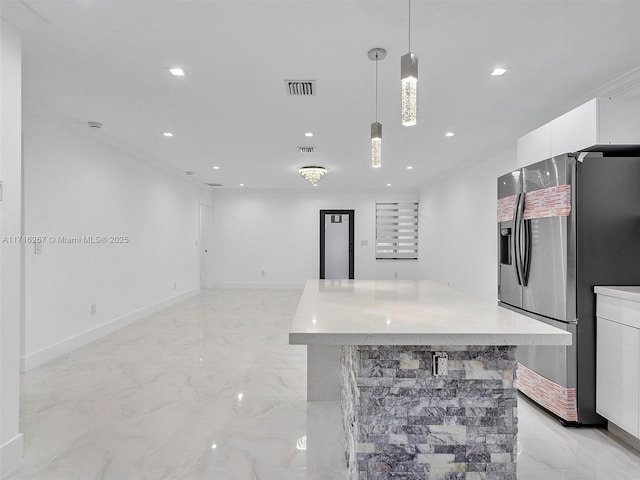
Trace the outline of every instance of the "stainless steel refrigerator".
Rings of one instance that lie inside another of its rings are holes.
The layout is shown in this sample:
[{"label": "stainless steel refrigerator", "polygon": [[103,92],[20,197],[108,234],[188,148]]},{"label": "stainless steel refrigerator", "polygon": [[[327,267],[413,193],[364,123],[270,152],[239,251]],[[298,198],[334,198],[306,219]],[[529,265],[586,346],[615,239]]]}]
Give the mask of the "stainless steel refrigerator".
[{"label": "stainless steel refrigerator", "polygon": [[640,285],[640,157],[622,156],[614,150],[608,153],[586,153],[561,155],[498,177],[498,300],[500,305],[573,333],[573,345],[569,347],[532,346],[518,348],[518,386],[520,390],[559,417],[563,423],[591,425],[605,422],[595,411],[596,339],[595,299],[594,285]]}]

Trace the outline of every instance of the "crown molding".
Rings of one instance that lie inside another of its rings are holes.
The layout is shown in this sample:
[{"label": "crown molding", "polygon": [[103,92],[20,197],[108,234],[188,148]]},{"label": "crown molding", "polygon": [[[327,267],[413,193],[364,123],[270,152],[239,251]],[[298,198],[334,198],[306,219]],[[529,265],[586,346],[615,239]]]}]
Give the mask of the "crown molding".
[{"label": "crown molding", "polygon": [[620,96],[634,89],[640,85],[640,67],[637,67],[614,79],[593,92],[593,97],[615,97]]}]

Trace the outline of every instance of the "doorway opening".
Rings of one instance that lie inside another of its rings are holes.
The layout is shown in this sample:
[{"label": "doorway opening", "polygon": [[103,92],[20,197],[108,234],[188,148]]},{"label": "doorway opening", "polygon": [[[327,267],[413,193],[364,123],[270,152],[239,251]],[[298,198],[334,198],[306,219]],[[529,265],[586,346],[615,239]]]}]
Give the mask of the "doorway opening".
[{"label": "doorway opening", "polygon": [[320,279],[354,279],[354,210],[320,210]]}]

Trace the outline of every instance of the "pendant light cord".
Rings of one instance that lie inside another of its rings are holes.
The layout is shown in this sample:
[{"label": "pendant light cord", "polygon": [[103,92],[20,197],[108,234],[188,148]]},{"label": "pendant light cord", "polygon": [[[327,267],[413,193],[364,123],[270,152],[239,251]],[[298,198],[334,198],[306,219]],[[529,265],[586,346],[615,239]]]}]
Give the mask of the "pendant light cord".
[{"label": "pendant light cord", "polygon": [[375,95],[376,115],[376,123],[378,120],[378,69],[378,53],[376,53],[375,70]]},{"label": "pendant light cord", "polygon": [[409,52],[411,52],[411,0],[409,0],[409,13],[408,32],[409,48]]}]

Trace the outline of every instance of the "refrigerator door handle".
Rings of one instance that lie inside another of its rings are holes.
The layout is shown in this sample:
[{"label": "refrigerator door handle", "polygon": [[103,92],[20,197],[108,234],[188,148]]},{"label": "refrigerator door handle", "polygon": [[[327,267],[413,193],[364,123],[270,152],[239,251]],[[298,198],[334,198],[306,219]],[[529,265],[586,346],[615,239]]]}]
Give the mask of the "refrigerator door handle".
[{"label": "refrigerator door handle", "polygon": [[[531,231],[531,220],[522,220],[523,242],[523,247],[524,251],[522,252],[523,256],[522,261],[522,284],[525,288],[528,284],[531,262],[531,248],[532,244]],[[524,197],[523,199],[523,212],[524,210]]]},{"label": "refrigerator door handle", "polygon": [[513,239],[513,256],[515,263],[516,277],[518,285],[522,285],[521,244],[521,206],[523,194],[517,194],[516,203],[514,209],[514,223],[512,239]]}]

